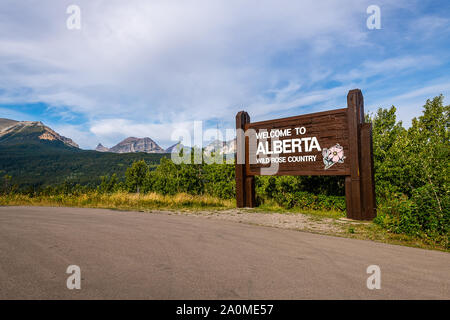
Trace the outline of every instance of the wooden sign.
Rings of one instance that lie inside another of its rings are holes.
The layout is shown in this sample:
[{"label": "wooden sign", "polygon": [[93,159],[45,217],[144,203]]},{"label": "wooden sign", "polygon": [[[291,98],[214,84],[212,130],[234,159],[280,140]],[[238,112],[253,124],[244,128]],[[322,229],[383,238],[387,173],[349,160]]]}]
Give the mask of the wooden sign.
[{"label": "wooden sign", "polygon": [[251,123],[249,115],[243,111],[239,112],[236,117],[237,139],[236,168],[236,194],[238,207],[255,207],[254,175],[336,175],[345,176],[346,201],[348,218],[363,220],[373,219],[376,215],[373,167],[371,124],[364,123],[363,97],[360,89],[350,90],[347,98],[348,106],[347,108],[279,119]]}]

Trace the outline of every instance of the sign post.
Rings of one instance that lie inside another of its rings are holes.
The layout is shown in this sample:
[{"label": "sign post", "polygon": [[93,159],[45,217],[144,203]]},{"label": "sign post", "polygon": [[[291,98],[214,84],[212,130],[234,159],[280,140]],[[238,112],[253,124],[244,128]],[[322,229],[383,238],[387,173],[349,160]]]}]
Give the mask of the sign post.
[{"label": "sign post", "polygon": [[249,114],[241,110],[236,116],[237,141],[236,164],[236,195],[237,207],[255,207],[255,195],[254,176],[259,175],[336,175],[345,176],[345,189],[347,213],[348,218],[359,220],[372,220],[376,215],[372,143],[372,128],[370,123],[364,123],[364,115],[363,96],[359,89],[349,91],[347,98],[347,108],[272,120],[251,123]]}]

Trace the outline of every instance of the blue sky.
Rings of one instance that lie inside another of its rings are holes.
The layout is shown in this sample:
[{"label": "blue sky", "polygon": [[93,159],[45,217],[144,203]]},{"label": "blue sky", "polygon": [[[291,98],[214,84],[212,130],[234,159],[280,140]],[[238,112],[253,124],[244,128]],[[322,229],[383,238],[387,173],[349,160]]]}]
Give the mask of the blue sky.
[{"label": "blue sky", "polygon": [[[399,118],[408,126],[413,117],[419,116],[425,100],[443,93],[447,104],[450,87],[450,1],[327,1],[206,0],[190,1],[154,0],[110,1],[75,0],[65,1],[31,1],[1,0],[0,8],[0,116],[20,120],[39,120],[80,144],[82,148],[94,148],[100,141],[109,148],[127,136],[150,137],[164,147],[172,145],[171,134],[176,128],[191,130],[193,121],[204,121],[204,127],[233,128],[236,111],[247,110],[254,121],[345,107],[348,89],[359,88],[363,91],[366,111],[373,112],[379,107],[397,106]],[[81,8],[81,30],[68,30],[66,9],[73,3]],[[381,29],[369,30],[366,25],[368,5],[378,5],[381,10]]]}]

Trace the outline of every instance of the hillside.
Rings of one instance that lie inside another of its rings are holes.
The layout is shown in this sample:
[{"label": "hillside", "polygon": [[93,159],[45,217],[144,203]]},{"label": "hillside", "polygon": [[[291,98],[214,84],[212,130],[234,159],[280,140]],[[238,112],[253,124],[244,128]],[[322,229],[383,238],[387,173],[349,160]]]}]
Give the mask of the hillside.
[{"label": "hillside", "polygon": [[74,141],[59,134],[39,121],[17,121],[9,119],[0,118],[0,178],[7,174],[13,177],[12,183],[18,185],[21,189],[62,183],[68,181],[75,183],[96,185],[100,180],[100,176],[116,174],[122,178],[127,168],[136,160],[145,159],[149,165],[157,165],[164,154],[149,154],[140,152],[119,154],[86,150],[81,150]]},{"label": "hillside", "polygon": [[60,146],[56,146],[49,141],[38,143],[27,143],[12,145],[0,145],[0,178],[7,174],[13,177],[13,184],[17,184],[21,188],[43,186],[62,183],[67,180],[71,182],[83,184],[97,184],[100,180],[99,176],[116,174],[120,177],[123,176],[126,170],[134,161],[143,159],[149,164],[154,166],[160,163],[160,159],[166,154],[129,153],[127,154],[103,153],[95,151],[65,148]]},{"label": "hillside", "polygon": [[39,144],[46,141],[50,142],[55,146],[61,147],[76,148],[80,148],[74,141],[59,134],[39,121],[18,121],[2,118],[0,121],[0,145],[13,145],[26,143],[29,144]]}]

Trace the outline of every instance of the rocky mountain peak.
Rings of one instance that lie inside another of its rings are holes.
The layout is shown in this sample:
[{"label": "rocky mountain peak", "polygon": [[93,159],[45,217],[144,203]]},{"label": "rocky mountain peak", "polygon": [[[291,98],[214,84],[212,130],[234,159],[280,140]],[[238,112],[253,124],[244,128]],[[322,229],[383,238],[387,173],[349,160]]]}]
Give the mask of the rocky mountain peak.
[{"label": "rocky mountain peak", "polygon": [[59,141],[70,147],[79,148],[79,146],[74,141],[59,134],[55,131],[49,127],[45,125],[40,121],[18,121],[7,119],[0,119],[0,142],[10,142],[19,141],[24,142],[32,140],[36,140]]},{"label": "rocky mountain peak", "polygon": [[100,143],[99,143],[95,149],[96,151],[103,152],[108,152],[109,150],[110,149],[104,146]]},{"label": "rocky mountain peak", "polygon": [[212,152],[222,154],[232,154],[236,152],[236,139],[234,139],[229,141],[225,141],[215,140],[210,143],[204,148],[205,152],[209,152],[208,153]]},{"label": "rocky mountain peak", "polygon": [[164,149],[163,149],[154,141],[150,137],[140,138],[133,137],[129,137],[108,150],[111,152],[118,153],[132,153],[136,152],[155,153],[164,153]]}]

